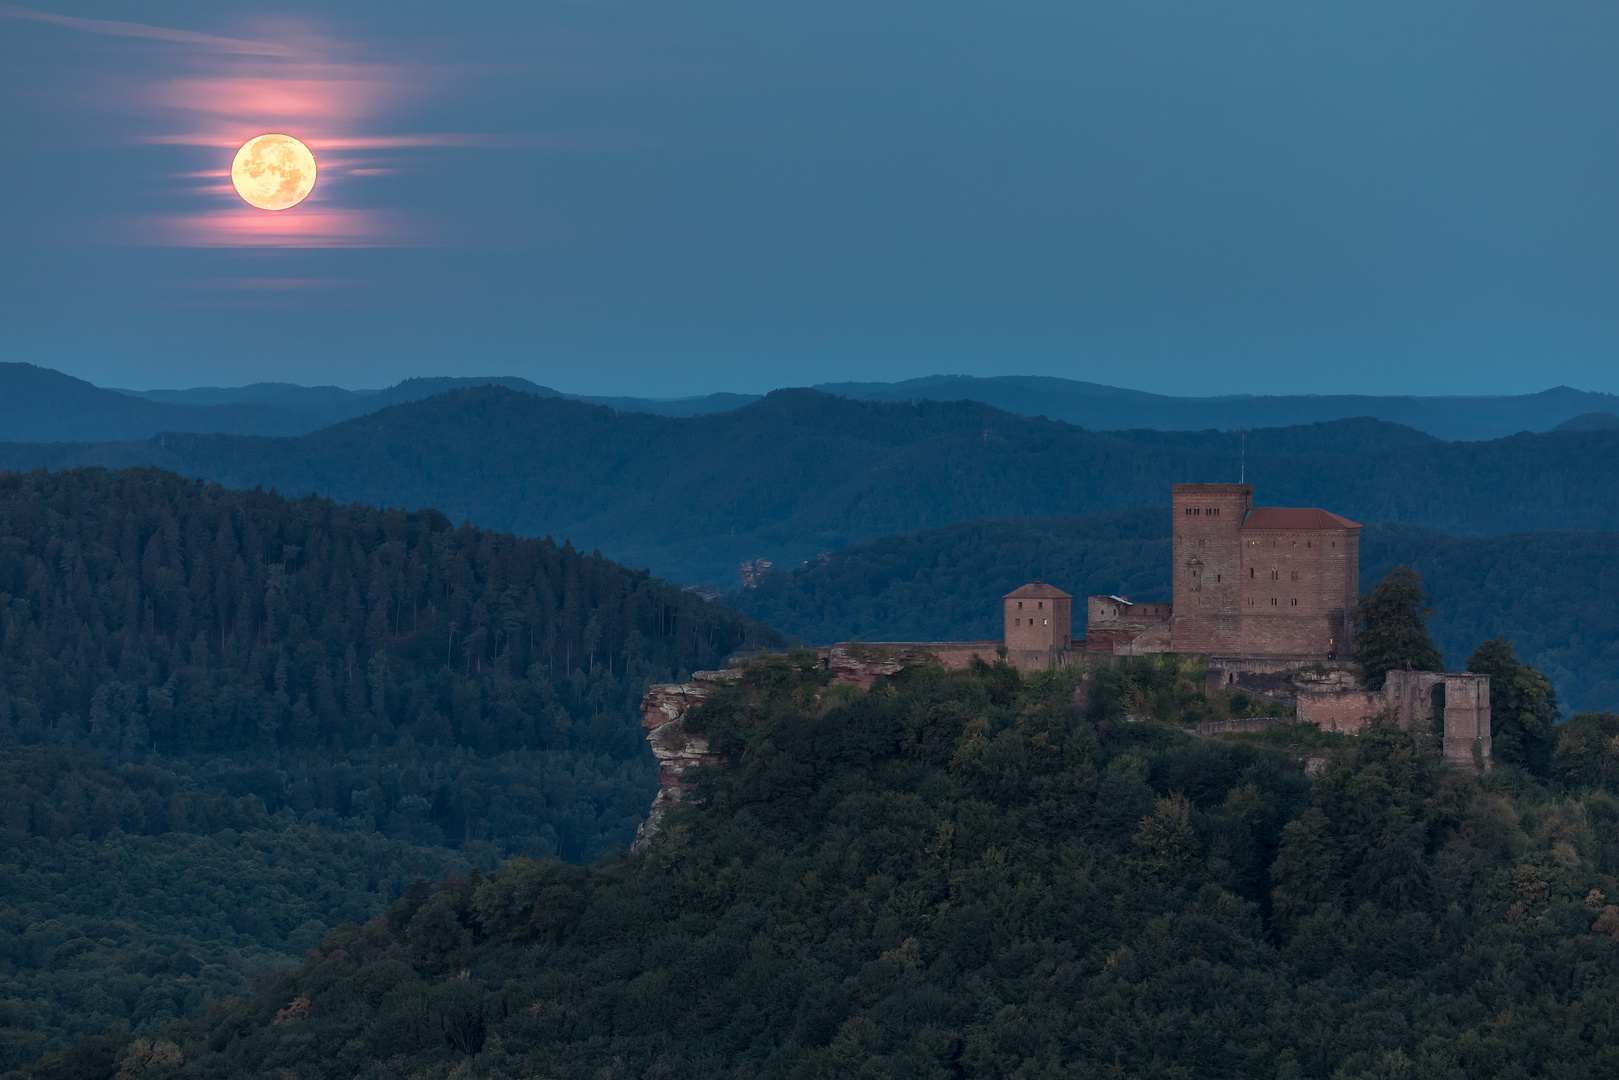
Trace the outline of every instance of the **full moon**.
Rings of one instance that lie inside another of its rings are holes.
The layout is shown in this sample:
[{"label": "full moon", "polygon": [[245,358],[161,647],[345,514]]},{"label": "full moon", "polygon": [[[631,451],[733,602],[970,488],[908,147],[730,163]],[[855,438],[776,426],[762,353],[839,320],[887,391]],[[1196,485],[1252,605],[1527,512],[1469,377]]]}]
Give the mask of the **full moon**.
[{"label": "full moon", "polygon": [[250,205],[266,210],[282,210],[295,206],[307,197],[316,182],[317,168],[314,156],[300,140],[284,134],[270,133],[253,138],[240,148],[233,161],[231,175],[236,191]]}]

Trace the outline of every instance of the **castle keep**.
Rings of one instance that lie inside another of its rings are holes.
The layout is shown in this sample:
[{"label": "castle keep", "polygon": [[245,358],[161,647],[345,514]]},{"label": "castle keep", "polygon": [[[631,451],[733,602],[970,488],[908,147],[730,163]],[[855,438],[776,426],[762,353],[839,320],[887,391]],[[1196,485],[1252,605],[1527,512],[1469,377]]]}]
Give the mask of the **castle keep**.
[{"label": "castle keep", "polygon": [[1186,654],[1326,660],[1349,656],[1349,619],[1358,595],[1359,524],[1319,508],[1254,508],[1250,484],[1182,484],[1172,487],[1173,540],[1172,544],[1173,604],[1132,605],[1123,597],[1091,597],[1087,643],[1090,650],[1126,654],[1170,651]]}]

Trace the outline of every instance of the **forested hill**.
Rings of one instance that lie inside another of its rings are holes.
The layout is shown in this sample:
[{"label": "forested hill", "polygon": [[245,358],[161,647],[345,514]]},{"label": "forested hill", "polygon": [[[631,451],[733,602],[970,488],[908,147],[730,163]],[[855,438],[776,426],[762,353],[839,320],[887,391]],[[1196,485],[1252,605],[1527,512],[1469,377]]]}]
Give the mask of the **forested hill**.
[{"label": "forested hill", "polygon": [[484,878],[450,877],[409,894],[373,923],[334,930],[300,968],[265,978],[251,995],[137,1041],[118,1031],[30,1071],[25,1080],[139,1075],[323,1080],[533,1077],[778,1078],[1203,1078],[1610,1077],[1619,1071],[1619,808],[1601,746],[1619,732],[1619,715],[1571,721],[1553,763],[1555,788],[1504,765],[1486,781],[1442,767],[1431,734],[1378,727],[1358,739],[1289,726],[1231,740],[1193,738],[1166,724],[1120,722],[1119,703],[1174,719],[1198,703],[1204,673],[1169,658],[1145,658],[1093,676],[1086,706],[1075,704],[1074,669],[1026,681],[1008,667],[904,672],[862,695],[828,685],[809,656],[759,665],[690,718],[730,763],[704,772],[696,802],[673,811],[650,852],[585,868],[517,859]]},{"label": "forested hill", "polygon": [[[995,639],[1002,634],[1000,596],[1032,579],[1049,581],[1077,596],[1075,635],[1082,633],[1083,596],[1114,592],[1141,600],[1170,599],[1170,516],[1161,508],[1080,516],[979,520],[853,545],[793,570],[772,572],[757,588],[733,591],[726,603],[806,642]],[[1619,532],[1543,532],[1461,538],[1411,526],[1371,524],[1362,533],[1361,583],[1365,589],[1398,564],[1413,565],[1425,579],[1432,596],[1431,632],[1450,665],[1457,670],[1480,642],[1500,636],[1515,639],[1519,656],[1546,674],[1567,706],[1598,709],[1619,707],[1619,605]]]},{"label": "forested hill", "polygon": [[[651,789],[652,765],[640,738],[639,701],[645,685],[716,665],[735,649],[774,640],[773,632],[645,574],[556,543],[452,525],[438,511],[407,513],[203,485],[159,470],[78,470],[60,474],[0,474],[0,689],[5,733],[22,742],[97,747],[126,761],[206,761],[217,791],[258,797],[270,815],[287,808],[332,823],[355,819],[454,844],[482,842],[501,850],[583,857],[632,835]],[[600,790],[581,801],[549,791],[553,771],[557,790],[592,785]],[[477,770],[475,785],[457,779],[463,767]],[[345,761],[354,775],[329,773]]]},{"label": "forested hill", "polygon": [[656,790],[655,763],[642,738],[638,704],[646,685],[721,664],[729,652],[778,640],[743,617],[598,556],[565,546],[452,524],[436,511],[409,513],[219,488],[156,470],[0,474],[0,1004],[0,1068],[19,1065],[59,1042],[120,1020],[145,1030],[246,988],[246,975],[291,962],[339,922],[370,918],[420,875],[433,876],[518,853],[582,860],[630,841]]},{"label": "forested hill", "polygon": [[[300,437],[282,439],[172,434],[141,443],[0,446],[0,467],[151,463],[234,486],[318,493],[405,508],[432,506],[490,527],[563,537],[676,580],[733,582],[743,558],[766,557],[788,565],[852,542],[976,518],[1087,512],[1166,503],[1172,482],[1234,479],[1243,467],[1241,439],[1235,434],[1203,432],[1098,434],[1057,422],[1017,416],[972,402],[893,404],[853,401],[810,391],[783,391],[739,410],[685,419],[624,412],[488,387],[464,390],[392,408]],[[1619,431],[1560,432],[1475,443],[1443,443],[1390,423],[1352,420],[1248,433],[1246,469],[1261,505],[1320,505],[1362,521],[1395,521],[1463,533],[1619,527]]]}]

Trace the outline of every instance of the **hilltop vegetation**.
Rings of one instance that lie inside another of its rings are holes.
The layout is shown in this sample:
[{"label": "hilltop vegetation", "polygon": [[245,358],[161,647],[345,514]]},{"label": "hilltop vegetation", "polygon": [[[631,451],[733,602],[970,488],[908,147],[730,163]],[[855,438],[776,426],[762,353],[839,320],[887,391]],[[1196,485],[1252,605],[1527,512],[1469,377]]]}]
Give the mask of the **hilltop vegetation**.
[{"label": "hilltop vegetation", "polygon": [[[137,1043],[116,1032],[28,1075],[110,1077],[117,1068],[186,1077],[688,1077],[1270,1076],[1603,1077],[1619,1069],[1619,1048],[1603,1034],[1619,1020],[1619,802],[1596,785],[1549,791],[1507,767],[1485,784],[1439,765],[1430,736],[1377,727],[1358,740],[1303,732],[1320,775],[1311,782],[1280,727],[1252,739],[1198,740],[1157,724],[1120,724],[1097,694],[1088,710],[1074,704],[1072,674],[1024,679],[1007,667],[908,671],[862,695],[832,694],[809,659],[761,663],[690,718],[730,760],[700,779],[701,804],[674,811],[650,852],[582,867],[520,858],[486,876],[454,876],[413,890],[381,919],[335,930],[301,968],[266,978],[251,996]],[[1180,682],[1172,657],[1131,663],[1136,684]],[[1618,719],[1590,717],[1586,753]]]},{"label": "hilltop vegetation", "polygon": [[[1035,578],[1054,583],[1077,597],[1116,592],[1140,600],[1169,600],[1170,520],[1167,510],[1145,509],[1110,514],[970,521],[851,546],[795,569],[770,573],[757,589],[734,591],[725,602],[797,639],[816,644],[845,640],[978,640],[998,638],[1002,631],[999,597]],[[1517,655],[1546,674],[1563,702],[1575,709],[1607,709],[1619,704],[1619,610],[1608,598],[1619,593],[1619,534],[1611,532],[1555,532],[1463,537],[1407,526],[1371,524],[1362,531],[1362,591],[1399,565],[1410,565],[1421,575],[1431,596],[1430,629],[1448,667],[1458,670],[1478,643],[1495,638],[1515,639]],[[1075,635],[1082,633],[1083,605],[1076,609]]]},{"label": "hilltop vegetation", "polygon": [[[740,560],[763,556],[788,566],[853,542],[973,519],[1098,511],[1165,504],[1173,481],[1229,480],[1240,473],[1242,450],[1236,434],[1214,432],[1088,432],[1063,423],[1018,416],[973,402],[890,404],[854,401],[809,391],[782,391],[734,411],[684,418],[629,413],[491,387],[457,391],[384,410],[293,439],[174,434],[141,443],[0,445],[0,467],[156,465],[232,486],[324,495],[410,509],[429,506],[497,528],[564,537],[679,581],[733,581]],[[1249,435],[1246,467],[1263,505],[1321,505],[1363,522],[1394,521],[1465,533],[1493,534],[1543,528],[1619,529],[1619,429],[1524,435],[1483,443],[1442,443],[1392,423],[1350,420]]]},{"label": "hilltop vegetation", "polygon": [[733,649],[776,639],[744,618],[593,554],[451,523],[436,511],[411,514],[213,487],[155,470],[79,472],[0,476],[0,881],[0,1058],[8,1067],[117,1018],[147,1029],[229,992],[246,992],[245,974],[290,963],[340,921],[369,919],[420,874],[430,877],[518,853],[583,860],[630,840],[656,789],[638,720],[643,687],[719,663]]}]

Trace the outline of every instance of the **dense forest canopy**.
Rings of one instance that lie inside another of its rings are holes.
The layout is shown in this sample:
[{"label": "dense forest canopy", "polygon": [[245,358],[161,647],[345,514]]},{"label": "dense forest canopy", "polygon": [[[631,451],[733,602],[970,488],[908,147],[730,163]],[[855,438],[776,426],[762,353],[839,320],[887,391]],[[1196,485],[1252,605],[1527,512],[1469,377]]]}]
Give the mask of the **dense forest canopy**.
[{"label": "dense forest canopy", "polygon": [[[1006,666],[908,671],[860,695],[835,690],[809,656],[761,663],[689,718],[730,761],[702,776],[698,804],[675,811],[649,852],[583,867],[528,859],[414,888],[379,920],[334,930],[301,968],[267,978],[252,995],[138,1041],[119,1031],[38,1066],[29,1077],[110,1077],[115,1070],[184,1077],[953,1077],[1608,1077],[1619,1068],[1619,906],[1619,798],[1588,779],[1573,783],[1589,738],[1553,790],[1506,766],[1484,781],[1441,766],[1432,734],[1378,726],[1358,739],[1283,726],[1255,736],[1197,740],[1161,723],[1121,723],[1112,712],[1121,694],[1145,690],[1167,701],[1196,696],[1200,673],[1172,657],[1146,658],[1097,675],[1086,707],[1075,703],[1075,671],[1025,678]],[[1597,740],[1619,720],[1593,716],[1579,722]]]},{"label": "dense forest canopy", "polygon": [[127,761],[185,761],[210,770],[215,789],[332,823],[357,819],[423,837],[580,858],[631,834],[650,790],[650,762],[641,743],[637,706],[645,685],[719,662],[756,633],[746,619],[594,554],[451,523],[433,511],[411,514],[207,486],[154,470],[0,476],[0,657],[4,657],[0,730],[21,742],[102,748]]},{"label": "dense forest canopy", "polygon": [[[969,521],[851,546],[790,570],[773,571],[757,588],[731,592],[725,602],[805,642],[819,644],[843,640],[983,640],[1002,634],[1001,596],[1035,578],[1053,583],[1077,596],[1117,593],[1139,600],[1170,599],[1170,516],[1165,509],[1143,509],[1104,514]],[[1493,536],[1452,536],[1406,525],[1370,524],[1361,533],[1361,579],[1363,592],[1400,564],[1419,572],[1430,596],[1429,628],[1450,670],[1459,670],[1480,642],[1497,638],[1513,640],[1517,656],[1546,674],[1563,702],[1574,709],[1607,709],[1619,703],[1619,608],[1609,598],[1619,594],[1619,532],[1542,532]],[[1075,636],[1082,634],[1083,603],[1076,606]]]},{"label": "dense forest canopy", "polygon": [[630,841],[657,787],[638,719],[644,686],[721,664],[732,650],[777,640],[748,619],[594,554],[451,523],[437,512],[408,513],[215,487],[156,470],[61,472],[0,475],[0,979],[0,1062],[16,1066],[68,1035],[118,1019],[148,1026],[229,991],[245,992],[244,973],[288,963],[339,921],[369,917],[414,879],[519,853],[581,860]]},{"label": "dense forest canopy", "polygon": [[[765,556],[787,566],[854,542],[979,518],[1082,513],[1166,504],[1175,481],[1232,481],[1243,467],[1242,441],[1235,432],[1089,431],[1056,421],[1020,416],[971,401],[888,403],[849,400],[808,390],[781,391],[733,411],[683,418],[630,413],[491,387],[462,390],[400,405],[295,438],[172,434],[140,443],[0,444],[0,468],[153,465],[237,487],[320,494],[406,508],[432,507],[497,528],[565,537],[678,581],[735,583],[739,561]],[[1486,442],[1446,444],[1399,425],[1361,418],[1247,433],[1246,467],[1261,505],[1322,506],[1362,522],[1393,521],[1463,533],[1495,534],[1528,529],[1619,529],[1619,430],[1526,434]]]}]

